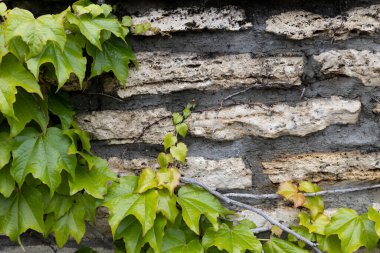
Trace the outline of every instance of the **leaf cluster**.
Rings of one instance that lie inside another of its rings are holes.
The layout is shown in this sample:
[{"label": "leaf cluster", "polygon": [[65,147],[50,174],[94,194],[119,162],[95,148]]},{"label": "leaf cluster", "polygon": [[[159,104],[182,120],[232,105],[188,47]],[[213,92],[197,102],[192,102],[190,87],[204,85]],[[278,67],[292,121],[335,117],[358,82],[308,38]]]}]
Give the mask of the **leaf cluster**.
[{"label": "leaf cluster", "polygon": [[[359,248],[364,247],[368,250],[372,250],[376,248],[380,237],[380,215],[378,211],[371,207],[367,213],[358,214],[355,210],[347,208],[340,208],[330,217],[325,214],[323,200],[321,196],[304,196],[305,193],[315,193],[321,190],[318,186],[310,182],[303,181],[297,185],[291,182],[282,183],[279,188],[278,194],[282,195],[287,200],[293,202],[295,207],[299,207],[303,210],[298,214],[299,222],[298,226],[291,226],[292,230],[303,236],[311,241],[318,243],[318,248],[324,252],[349,253],[356,252]],[[288,240],[297,243],[300,248],[305,248],[305,243],[297,240],[294,236],[288,234]]]}]

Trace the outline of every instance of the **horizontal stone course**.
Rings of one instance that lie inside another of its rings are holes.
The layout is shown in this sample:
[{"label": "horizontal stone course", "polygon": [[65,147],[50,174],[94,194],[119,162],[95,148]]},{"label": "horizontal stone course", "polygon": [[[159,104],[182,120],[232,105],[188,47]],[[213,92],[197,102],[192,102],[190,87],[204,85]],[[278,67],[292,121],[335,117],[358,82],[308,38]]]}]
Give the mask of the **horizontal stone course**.
[{"label": "horizontal stone course", "polygon": [[[220,141],[229,140],[234,140],[248,136],[256,136],[268,138],[275,138],[288,135],[297,136],[302,136],[322,130],[331,125],[338,124],[353,124],[358,121],[361,105],[360,101],[344,99],[337,97],[313,99],[291,106],[285,103],[281,103],[270,106],[262,104],[246,105],[238,105],[192,114],[187,121],[191,135]],[[143,142],[159,144],[166,133],[174,130],[170,117],[171,113],[161,108],[146,111],[142,110],[130,111],[101,111],[78,115],[77,119],[80,127],[86,130],[97,140],[106,140],[110,143],[126,143]]]},{"label": "horizontal stone course", "polygon": [[[187,158],[185,167],[181,169],[181,174],[185,177],[194,178],[206,184],[214,189],[241,189],[250,188],[252,185],[252,174],[251,169],[247,168],[242,158],[229,158],[218,160],[212,160],[201,157],[190,157]],[[134,173],[135,170],[140,170],[148,167],[153,168],[157,168],[157,161],[154,159],[137,159],[127,160],[113,157],[108,160],[111,169],[112,169],[116,172],[124,174]]]},{"label": "horizontal stone course", "polygon": [[164,94],[172,92],[192,89],[201,90],[216,90],[230,88],[255,86],[269,88],[281,87],[285,88],[301,85],[304,66],[303,57],[271,57],[255,58],[250,54],[241,54],[210,56],[191,53],[144,52],[136,54],[139,64],[139,69],[131,69],[129,78],[125,90],[111,79],[105,81],[104,86],[104,90],[109,91],[117,90],[118,97],[125,98],[135,95],[144,94]]},{"label": "horizontal stone course", "polygon": [[134,24],[138,24],[148,22],[150,22],[153,28],[159,28],[145,33],[144,35],[154,35],[161,32],[166,33],[171,33],[181,31],[185,31],[214,30],[223,30],[232,31],[245,30],[252,27],[252,23],[248,22],[244,10],[235,6],[226,6],[221,8],[205,8],[197,7],[179,8],[172,10],[164,10],[160,9],[148,11],[140,16],[132,16]]},{"label": "horizontal stone course", "polygon": [[317,153],[284,156],[270,161],[263,162],[264,173],[268,175],[269,179],[274,183],[279,183],[287,181],[300,181],[305,180],[314,182],[348,180],[354,181],[367,180],[373,180],[380,179],[380,152],[366,153],[355,151],[349,152]]},{"label": "horizontal stone course", "polygon": [[380,53],[374,53],[367,50],[361,51],[354,50],[350,49],[351,50],[346,50],[328,51],[318,55],[312,57],[320,66],[320,72],[325,75],[336,76],[342,75],[350,77],[358,78],[365,86],[380,86]]},{"label": "horizontal stone course", "polygon": [[380,27],[380,5],[371,5],[373,6],[355,8],[342,15],[335,17],[327,17],[305,11],[292,11],[283,13],[270,17],[266,22],[266,31],[280,35],[284,35],[291,39],[299,40],[323,35],[332,37],[337,40],[346,39],[358,34],[373,34],[377,32]]}]

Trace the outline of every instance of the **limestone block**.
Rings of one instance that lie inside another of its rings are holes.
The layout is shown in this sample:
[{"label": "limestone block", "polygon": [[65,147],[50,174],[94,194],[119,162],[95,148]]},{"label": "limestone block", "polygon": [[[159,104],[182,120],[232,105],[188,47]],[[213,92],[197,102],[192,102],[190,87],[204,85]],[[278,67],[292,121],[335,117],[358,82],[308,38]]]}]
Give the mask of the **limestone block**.
[{"label": "limestone block", "polygon": [[[187,120],[190,135],[221,141],[226,140],[234,140],[248,136],[256,136],[268,138],[275,138],[288,135],[297,136],[302,136],[322,130],[331,125],[338,124],[355,124],[358,120],[362,103],[356,100],[348,100],[337,97],[313,99],[292,106],[285,103],[281,103],[270,106],[264,104],[244,105],[238,105],[192,114]],[[111,143],[126,143],[143,142],[159,144],[166,133],[173,131],[170,112],[163,108],[150,110],[122,111],[99,111],[86,114],[81,114],[77,116],[79,126],[90,133],[94,140],[105,140]]]},{"label": "limestone block", "polygon": [[374,53],[367,50],[361,51],[354,50],[349,50],[328,51],[313,57],[321,66],[320,71],[324,74],[337,76],[341,75],[358,78],[365,86],[380,86],[380,53]]},{"label": "limestone block", "polygon": [[278,158],[272,161],[267,161],[262,163],[264,169],[264,173],[268,175],[270,180],[274,183],[279,183],[287,181],[298,181],[305,180],[314,182],[325,181],[352,180],[352,181],[367,180],[373,180],[380,179],[380,152],[366,153],[355,151],[349,152],[315,153],[296,155],[291,155]]},{"label": "limestone block", "polygon": [[332,37],[337,40],[347,39],[357,34],[372,34],[376,33],[380,26],[380,5],[374,5],[367,7],[360,7],[352,9],[343,15],[335,17],[327,17],[305,11],[291,11],[270,17],[266,22],[266,31],[280,35],[284,35],[291,39],[299,40],[323,35]]},{"label": "limestone block", "polygon": [[[181,169],[181,174],[185,177],[197,179],[214,189],[244,189],[252,186],[252,174],[251,169],[247,168],[242,158],[229,158],[218,160],[211,160],[200,157],[188,157],[185,167]],[[116,172],[126,174],[133,174],[135,170],[140,170],[147,167],[157,168],[157,161],[154,159],[146,159],[146,158],[126,160],[115,157],[111,157],[108,161],[111,168]]]},{"label": "limestone block", "polygon": [[278,87],[287,88],[301,85],[304,66],[303,57],[278,57],[256,58],[249,54],[237,54],[229,55],[209,56],[192,53],[143,52],[136,55],[139,62],[139,69],[131,69],[129,78],[125,88],[123,88],[111,79],[104,81],[104,90],[109,91],[117,90],[118,97],[125,98],[135,95],[144,94],[166,94],[172,92],[192,89],[199,90],[217,90],[231,88],[255,86],[269,88],[273,88]]},{"label": "limestone block", "polygon": [[152,27],[160,29],[158,31],[152,30],[143,35],[153,35],[159,33],[159,32],[170,33],[181,31],[185,31],[214,30],[223,30],[232,31],[245,30],[252,27],[252,23],[248,22],[244,10],[235,6],[226,6],[221,8],[203,8],[197,7],[179,8],[172,10],[164,10],[160,9],[148,11],[140,16],[132,16],[134,24],[138,24],[147,22],[151,23]]}]

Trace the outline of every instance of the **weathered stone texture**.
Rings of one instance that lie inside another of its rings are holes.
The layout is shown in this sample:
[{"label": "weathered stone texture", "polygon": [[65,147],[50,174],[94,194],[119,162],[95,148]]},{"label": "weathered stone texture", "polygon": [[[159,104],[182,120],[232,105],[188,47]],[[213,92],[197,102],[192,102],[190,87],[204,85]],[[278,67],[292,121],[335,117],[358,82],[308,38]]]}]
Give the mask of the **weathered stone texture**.
[{"label": "weathered stone texture", "polygon": [[306,180],[315,182],[324,181],[350,180],[354,181],[365,180],[373,180],[380,179],[380,152],[365,153],[354,151],[350,152],[318,153],[305,154],[293,156],[287,156],[270,161],[262,163],[264,169],[264,173],[268,175],[270,180],[274,183],[279,183],[287,181],[297,181]]},{"label": "weathered stone texture", "polygon": [[[248,136],[258,136],[268,138],[275,138],[288,135],[302,136],[319,131],[331,125],[338,124],[353,124],[357,122],[362,104],[355,100],[348,100],[337,97],[330,98],[314,99],[292,106],[282,103],[269,106],[263,104],[247,105],[239,105],[198,113],[193,113],[188,119],[189,131],[191,135],[217,140],[233,140]],[[166,133],[173,130],[169,112],[162,108],[146,111],[141,110],[133,111],[101,111],[77,116],[79,126],[87,131],[97,140],[107,140],[111,143],[132,143],[137,142],[160,143]]]},{"label": "weathered stone texture", "polygon": [[[261,212],[262,211],[272,218],[273,218],[285,225],[293,225],[297,224],[298,218],[299,210],[290,207],[282,206],[278,206],[268,209],[269,208],[263,209],[260,208]],[[238,212],[238,218],[239,220],[243,219],[247,219],[252,221],[255,223],[257,227],[262,228],[266,228],[270,229],[271,228],[271,224],[269,222],[259,215],[251,211],[247,210],[242,210],[244,211]]]},{"label": "weathered stone texture", "polygon": [[[101,111],[78,115],[77,120],[81,128],[89,132],[94,140],[108,140],[111,144],[140,142],[155,143],[161,143],[164,136],[170,131],[174,130],[170,119],[171,113],[163,108],[158,108],[158,109],[143,111],[145,110],[127,111]],[[150,125],[156,121],[156,123],[151,128]]]},{"label": "weathered stone texture", "polygon": [[351,50],[340,50],[336,51],[329,51],[313,57],[321,66],[321,73],[334,76],[345,75],[345,76],[358,78],[366,86],[380,86],[380,53],[374,53],[367,50],[363,51]]},{"label": "weathered stone texture", "polygon": [[232,140],[241,138],[245,136],[258,136],[268,138],[275,138],[288,135],[299,136],[304,136],[311,133],[319,131],[333,124],[353,124],[357,122],[359,116],[361,105],[360,101],[348,100],[336,97],[326,99],[314,99],[291,106],[283,103],[270,106],[261,104],[253,105],[241,105],[233,106],[214,111],[208,111],[201,113],[192,115],[189,121],[190,129],[191,134],[217,140]]},{"label": "weathered stone texture", "polygon": [[156,52],[154,53],[147,52],[136,54],[139,61],[139,70],[131,70],[126,89],[121,89],[119,85],[115,87],[115,82],[108,80],[105,84],[105,90],[109,91],[119,87],[118,94],[120,97],[124,98],[140,94],[162,94],[178,91],[191,89],[204,90],[216,90],[236,87],[256,85],[262,87],[288,87],[301,85],[301,80],[303,73],[304,65],[302,57],[279,57],[255,58],[249,54],[223,55],[213,57],[191,53],[174,53]]},{"label": "weathered stone texture", "polygon": [[374,34],[380,27],[380,5],[373,5],[369,7],[361,7],[350,10],[344,15],[331,18],[304,11],[292,11],[273,16],[266,21],[266,31],[281,35],[286,35],[288,38],[298,40],[324,35],[330,36],[337,40],[346,39],[355,35],[356,34]]},{"label": "weathered stone texture", "polygon": [[[252,173],[250,169],[246,167],[246,166],[242,158],[230,158],[219,160],[211,160],[200,157],[188,157],[185,167],[181,169],[181,174],[186,177],[194,178],[206,184],[214,189],[239,189],[250,188],[252,185]],[[115,172],[122,173],[134,173],[135,170],[140,170],[147,167],[156,168],[158,162],[154,159],[137,159],[127,160],[113,157],[108,160],[110,166]]]},{"label": "weathered stone texture", "polygon": [[164,10],[160,9],[156,10],[152,10],[140,16],[133,16],[132,18],[134,23],[137,24],[147,22],[151,22],[152,27],[160,29],[157,31],[149,31],[144,35],[152,35],[157,34],[160,32],[169,33],[181,31],[195,31],[207,29],[208,30],[225,30],[232,31],[245,30],[251,28],[252,24],[246,20],[245,11],[239,7],[233,6],[226,6],[221,8],[202,8],[198,7],[184,8],[178,8],[174,10]]},{"label": "weathered stone texture", "polygon": [[372,111],[376,114],[380,114],[380,103],[376,103],[375,106],[374,106]]}]

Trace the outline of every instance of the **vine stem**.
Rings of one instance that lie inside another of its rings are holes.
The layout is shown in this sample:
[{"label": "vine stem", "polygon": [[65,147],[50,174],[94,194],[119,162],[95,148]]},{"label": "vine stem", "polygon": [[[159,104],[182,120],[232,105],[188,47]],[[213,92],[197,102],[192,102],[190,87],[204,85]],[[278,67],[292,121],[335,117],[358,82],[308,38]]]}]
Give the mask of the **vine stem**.
[{"label": "vine stem", "polygon": [[[314,193],[305,193],[304,196],[306,197],[310,197],[326,195],[331,194],[341,194],[354,192],[359,191],[374,189],[380,188],[380,184],[374,184],[376,185],[357,187],[347,188],[341,189],[327,190],[321,191]],[[257,194],[237,193],[225,193],[227,194],[223,194],[223,196],[228,197],[233,197],[246,198],[263,200],[270,199],[280,199],[284,198],[280,195],[276,194]]]},{"label": "vine stem", "polygon": [[249,205],[229,198],[220,193],[219,192],[212,189],[208,186],[207,185],[190,178],[186,178],[182,177],[181,180],[184,183],[194,184],[203,188],[221,200],[229,204],[231,204],[251,211],[261,216],[273,225],[277,226],[284,231],[292,235],[299,240],[304,242],[305,243],[309,246],[313,248],[314,251],[318,253],[322,253],[322,251],[321,251],[317,248],[318,244],[312,242],[306,238],[293,231],[286,226],[282,224],[278,221],[272,218],[262,211]]}]

